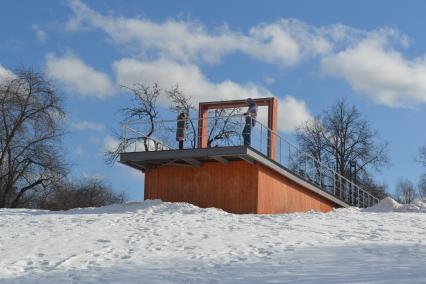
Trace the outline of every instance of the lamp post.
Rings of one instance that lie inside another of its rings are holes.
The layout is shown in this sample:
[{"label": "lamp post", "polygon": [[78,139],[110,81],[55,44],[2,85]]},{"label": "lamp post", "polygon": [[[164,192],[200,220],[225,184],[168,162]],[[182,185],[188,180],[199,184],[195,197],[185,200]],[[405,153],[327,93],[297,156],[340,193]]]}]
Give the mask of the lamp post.
[{"label": "lamp post", "polygon": [[356,161],[352,161],[354,160],[350,161],[350,176],[351,180],[355,185],[357,182],[357,166]]}]

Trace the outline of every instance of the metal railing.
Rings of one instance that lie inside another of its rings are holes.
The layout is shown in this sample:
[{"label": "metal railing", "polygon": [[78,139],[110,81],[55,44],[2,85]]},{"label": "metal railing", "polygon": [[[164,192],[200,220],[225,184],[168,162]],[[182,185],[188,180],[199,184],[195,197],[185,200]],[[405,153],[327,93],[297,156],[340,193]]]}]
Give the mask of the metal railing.
[{"label": "metal railing", "polygon": [[[253,119],[250,123],[250,147],[266,156],[271,153],[271,142],[275,143],[276,156],[275,161],[296,175],[337,198],[353,206],[365,208],[380,202],[377,198],[311,155],[300,150],[290,142],[258,121]],[[136,121],[122,124],[122,131],[121,152],[150,151],[160,151],[176,149],[178,144],[176,137],[177,120],[161,120],[163,121],[147,122]],[[203,134],[199,130],[200,119],[186,119],[184,148],[190,148],[194,149],[199,147],[198,142],[201,134],[209,147],[244,146],[243,132],[247,133],[247,124],[244,115],[234,115],[224,117],[218,116],[208,117],[208,130]]]}]

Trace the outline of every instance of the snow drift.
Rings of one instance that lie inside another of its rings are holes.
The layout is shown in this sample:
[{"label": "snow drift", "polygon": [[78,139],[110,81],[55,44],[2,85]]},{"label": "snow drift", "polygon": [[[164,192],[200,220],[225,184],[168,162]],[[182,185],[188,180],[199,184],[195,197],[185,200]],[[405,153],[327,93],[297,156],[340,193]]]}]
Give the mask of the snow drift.
[{"label": "snow drift", "polygon": [[0,283],[269,283],[366,283],[424,283],[426,276],[424,265],[426,258],[426,214],[411,213],[409,209],[403,214],[392,212],[401,208],[391,200],[385,200],[374,209],[374,213],[356,208],[338,209],[329,213],[312,212],[276,215],[234,215],[214,208],[203,209],[186,203],[167,203],[155,200],[98,208],[78,209],[61,212],[21,209],[0,209]]},{"label": "snow drift", "polygon": [[409,204],[401,204],[389,197],[386,197],[377,204],[369,208],[364,209],[363,211],[368,212],[415,212],[426,213],[426,199],[416,199],[413,203]]}]

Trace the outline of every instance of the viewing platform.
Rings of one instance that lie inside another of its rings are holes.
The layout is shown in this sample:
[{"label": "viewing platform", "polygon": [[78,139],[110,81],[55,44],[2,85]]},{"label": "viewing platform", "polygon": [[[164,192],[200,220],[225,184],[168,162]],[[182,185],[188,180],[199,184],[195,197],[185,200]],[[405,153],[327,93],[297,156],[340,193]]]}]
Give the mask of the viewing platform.
[{"label": "viewing platform", "polygon": [[287,140],[276,132],[276,102],[274,98],[258,99],[257,104],[268,106],[268,127],[256,120],[251,130],[249,146],[242,135],[246,121],[243,115],[228,113],[224,116],[220,115],[208,116],[208,109],[226,107],[245,107],[245,101],[235,101],[200,103],[200,118],[186,120],[186,138],[183,149],[178,149],[175,134],[178,120],[167,120],[152,122],[134,122],[122,125],[123,138],[120,156],[120,163],[145,172],[144,199],[158,199],[171,202],[187,202],[202,207],[216,207],[232,213],[257,213],[261,214],[302,212],[312,210],[327,212],[334,208],[354,206],[361,207],[368,207],[378,203],[378,199],[349,180],[307,154],[300,151]]}]

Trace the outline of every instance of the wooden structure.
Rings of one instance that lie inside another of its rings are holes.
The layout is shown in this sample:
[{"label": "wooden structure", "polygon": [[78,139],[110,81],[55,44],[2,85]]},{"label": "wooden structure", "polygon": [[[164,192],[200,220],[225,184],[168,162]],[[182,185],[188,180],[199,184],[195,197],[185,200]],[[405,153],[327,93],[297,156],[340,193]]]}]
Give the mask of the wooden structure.
[{"label": "wooden structure", "polygon": [[268,139],[267,156],[248,146],[232,146],[207,148],[208,109],[246,107],[246,101],[242,100],[200,103],[199,114],[198,148],[178,150],[170,149],[159,151],[128,152],[120,154],[120,162],[134,168],[142,170],[145,174],[145,199],[158,199],[171,202],[188,202],[201,207],[216,207],[232,213],[258,213],[263,214],[301,212],[312,210],[327,212],[337,207],[345,207],[350,206],[345,202],[292,172],[276,161],[277,100],[273,98],[255,99],[258,106],[268,106]]},{"label": "wooden structure", "polygon": [[[237,108],[243,107],[247,107],[247,103],[246,100],[229,100],[227,101],[201,102],[199,104],[199,128],[200,134],[198,137],[198,142],[199,148],[207,148],[208,117],[208,111],[212,109]],[[268,157],[275,160],[276,158],[276,138],[275,134],[277,131],[278,100],[273,97],[267,98],[254,99],[257,106],[268,106],[268,128],[271,130],[268,134]]]},{"label": "wooden structure", "polygon": [[232,213],[259,213],[263,214],[301,212],[312,210],[327,212],[335,208],[349,206],[346,203],[292,173],[278,163],[249,147],[245,146],[175,150],[155,152],[144,152],[122,153],[120,160],[124,164],[145,171],[145,199],[158,199],[171,202],[186,202],[194,204],[200,207],[216,207]]}]

